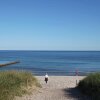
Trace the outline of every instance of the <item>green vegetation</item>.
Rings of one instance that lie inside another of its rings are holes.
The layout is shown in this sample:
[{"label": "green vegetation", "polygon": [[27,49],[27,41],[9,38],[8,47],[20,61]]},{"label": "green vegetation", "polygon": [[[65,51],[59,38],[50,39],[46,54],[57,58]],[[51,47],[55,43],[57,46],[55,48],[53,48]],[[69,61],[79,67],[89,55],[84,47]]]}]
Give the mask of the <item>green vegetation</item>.
[{"label": "green vegetation", "polygon": [[89,96],[94,100],[95,99],[96,100],[100,100],[100,73],[95,73],[93,74],[88,75],[85,79],[84,79],[79,82],[78,87],[83,93]]},{"label": "green vegetation", "polygon": [[37,80],[32,74],[28,72],[18,71],[3,71],[5,72],[0,72],[0,100],[13,100],[15,96],[23,96],[21,95],[31,92],[28,90],[32,90],[36,88],[36,87],[40,87],[40,85]]}]

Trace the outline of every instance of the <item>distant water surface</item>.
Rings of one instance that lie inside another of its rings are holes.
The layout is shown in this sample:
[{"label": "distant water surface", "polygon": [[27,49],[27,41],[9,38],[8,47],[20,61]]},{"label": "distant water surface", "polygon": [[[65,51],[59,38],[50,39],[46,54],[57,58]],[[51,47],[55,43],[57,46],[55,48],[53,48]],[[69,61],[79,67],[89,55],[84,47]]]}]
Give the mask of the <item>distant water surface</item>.
[{"label": "distant water surface", "polygon": [[47,72],[50,75],[75,75],[76,70],[78,71],[80,75],[87,74],[85,73],[91,72],[100,71],[100,51],[2,51],[4,50],[0,51],[0,62],[1,64],[6,62],[20,60],[20,63],[15,64],[0,68],[1,72],[3,70],[24,70],[31,71],[33,74],[38,75],[43,75]]}]

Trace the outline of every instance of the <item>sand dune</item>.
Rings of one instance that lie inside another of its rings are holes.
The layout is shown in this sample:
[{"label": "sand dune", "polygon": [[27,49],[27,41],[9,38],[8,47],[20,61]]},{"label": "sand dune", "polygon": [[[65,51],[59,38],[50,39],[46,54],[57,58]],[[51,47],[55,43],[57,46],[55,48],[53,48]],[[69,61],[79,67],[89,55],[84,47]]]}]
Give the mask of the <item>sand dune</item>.
[{"label": "sand dune", "polygon": [[75,87],[76,87],[76,79],[78,83],[79,81],[80,80],[84,78],[83,76],[50,76],[49,79],[48,83],[46,84],[44,80],[44,76],[37,76],[37,78],[40,82],[42,86],[42,88],[35,91],[32,91],[34,92],[30,95],[26,95],[20,98],[17,98],[17,100],[87,100],[87,97],[83,96]]}]

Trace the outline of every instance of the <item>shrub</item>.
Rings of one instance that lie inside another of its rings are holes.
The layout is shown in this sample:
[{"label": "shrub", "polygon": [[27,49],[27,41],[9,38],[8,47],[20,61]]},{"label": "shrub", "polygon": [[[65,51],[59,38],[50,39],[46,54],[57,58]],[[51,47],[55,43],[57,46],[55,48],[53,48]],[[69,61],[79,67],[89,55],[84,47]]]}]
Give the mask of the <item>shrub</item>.
[{"label": "shrub", "polygon": [[29,87],[33,89],[33,87],[37,87],[40,86],[40,85],[37,80],[32,74],[28,72],[18,71],[3,71],[5,72],[0,72],[0,100],[13,100],[15,96],[22,96],[22,94],[28,93],[28,89]]},{"label": "shrub", "polygon": [[87,95],[92,96],[90,97],[94,100],[93,98],[95,98],[95,100],[100,100],[100,73],[95,73],[93,74],[88,75],[88,76],[84,79],[79,82],[78,87],[82,92],[83,93]]}]

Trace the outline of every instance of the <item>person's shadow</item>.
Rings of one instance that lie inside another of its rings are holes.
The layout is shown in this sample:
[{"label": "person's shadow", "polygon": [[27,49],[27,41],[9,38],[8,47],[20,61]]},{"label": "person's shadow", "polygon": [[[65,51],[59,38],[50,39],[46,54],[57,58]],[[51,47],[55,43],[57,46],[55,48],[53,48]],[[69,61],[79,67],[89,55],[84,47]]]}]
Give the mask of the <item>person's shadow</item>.
[{"label": "person's shadow", "polygon": [[[69,100],[95,100],[93,99],[92,99],[89,97],[82,94],[78,89],[79,88],[65,88],[67,89],[63,89],[64,93],[64,94],[68,99]],[[72,99],[73,98],[75,99]]]}]

